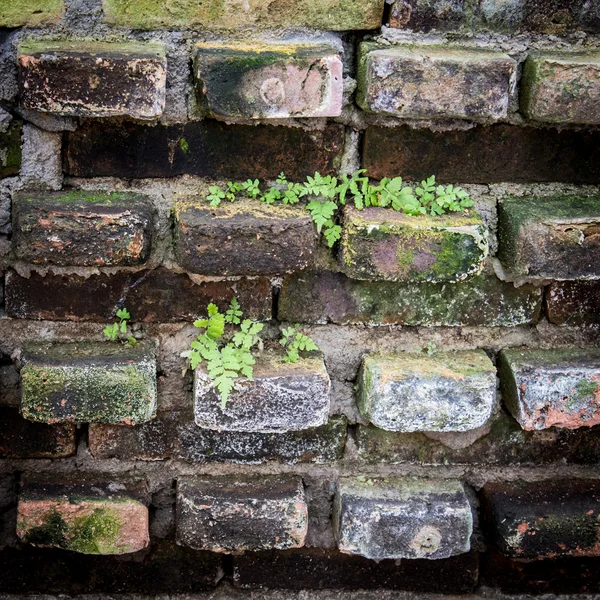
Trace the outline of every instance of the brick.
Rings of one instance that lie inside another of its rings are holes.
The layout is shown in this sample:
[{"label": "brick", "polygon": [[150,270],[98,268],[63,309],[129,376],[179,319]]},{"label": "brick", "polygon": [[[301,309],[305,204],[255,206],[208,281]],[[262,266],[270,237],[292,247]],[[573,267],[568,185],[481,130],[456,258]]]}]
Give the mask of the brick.
[{"label": "brick", "polygon": [[177,492],[177,542],[189,547],[227,553],[235,551],[297,548],[304,544],[308,522],[307,508],[302,481],[299,477],[287,476],[267,476],[254,478],[234,477],[195,478],[179,478]]},{"label": "brick", "polygon": [[505,118],[507,114],[510,92],[515,83],[516,61],[505,54],[480,50],[429,46],[382,46],[372,42],[363,42],[360,46],[358,73],[357,104],[369,112],[414,119],[449,118],[480,120],[495,120]]},{"label": "brick", "polygon": [[201,314],[209,303],[214,302],[222,311],[228,307],[233,297],[237,298],[246,316],[256,320],[267,320],[271,318],[272,302],[271,282],[266,278],[193,282],[187,274],[177,273],[164,268],[132,272],[123,271],[113,274],[97,274],[86,277],[71,274],[65,275],[31,273],[29,277],[24,277],[13,271],[6,272],[6,287],[5,308],[8,315],[15,318],[35,319],[107,322],[114,318],[115,308],[125,304],[136,322],[173,322],[194,320]]},{"label": "brick", "polygon": [[147,493],[145,482],[141,480],[119,481],[103,480],[96,476],[69,476],[64,474],[52,476],[38,474],[25,476],[21,481],[18,506],[17,533],[23,542],[44,548],[60,548],[87,554],[124,554],[141,550],[149,544]]},{"label": "brick", "polygon": [[389,478],[385,480],[367,480],[363,479],[344,479],[340,481],[334,503],[334,527],[339,548],[342,552],[361,555],[371,559],[442,559],[469,551],[473,524],[471,509],[462,485],[456,481],[437,482]]},{"label": "brick", "polygon": [[21,375],[22,397],[21,411],[24,417],[33,421],[49,423],[67,422],[80,423],[118,423],[132,425],[152,419],[155,415],[157,398],[155,346],[149,342],[140,342],[135,348],[109,342],[101,343],[84,342],[80,343],[27,343],[23,349]]},{"label": "brick", "polygon": [[447,593],[467,593],[473,591],[477,583],[479,553],[473,552],[439,560],[416,559],[404,561],[392,560],[373,561],[357,555],[348,555],[335,551],[312,548],[304,548],[296,550],[248,553],[233,557],[233,582],[236,587],[244,589],[255,589],[270,588],[295,590],[314,589],[326,589],[369,590],[376,589]]},{"label": "brick", "polygon": [[33,423],[20,416],[16,408],[0,406],[0,458],[24,459],[35,458],[62,458],[73,456],[76,451],[75,426],[71,424],[50,425],[39,423]]},{"label": "brick", "polygon": [[8,2],[3,2],[0,8],[0,27],[14,28],[23,26],[32,27],[38,27],[52,24],[57,22],[61,17],[64,11],[64,0],[11,0]]},{"label": "brick", "polygon": [[214,0],[201,4],[179,3],[175,6],[168,6],[159,0],[103,0],[105,19],[108,23],[139,29],[174,29],[184,27],[236,30],[246,27],[258,28],[297,27],[307,27],[325,30],[359,30],[380,28],[384,4],[382,0],[291,0],[284,0],[274,5],[271,0],[253,0],[243,5],[230,5]]},{"label": "brick", "polygon": [[590,53],[534,53],[529,55],[524,65],[521,83],[521,109],[527,117],[536,121],[555,123],[600,124],[600,52]]},{"label": "brick", "polygon": [[487,483],[482,490],[483,502],[487,522],[494,545],[506,556],[517,558],[552,558],[564,556],[600,556],[600,485],[598,481],[570,480],[512,484],[496,483]]},{"label": "brick", "polygon": [[369,208],[359,211],[347,205],[343,213],[343,230],[340,248],[340,257],[345,273],[353,279],[366,280],[387,280],[407,282],[458,282],[482,271],[488,251],[488,234],[480,216],[475,212],[466,215],[455,213],[431,217],[426,215],[411,216],[384,208]]},{"label": "brick", "polygon": [[430,283],[401,285],[393,282],[372,282],[356,281],[338,273],[305,271],[290,276],[284,279],[279,299],[278,318],[283,321],[311,323],[321,323],[330,322],[338,324],[366,323],[374,325],[394,324],[436,326],[513,326],[537,322],[541,308],[542,288],[526,285],[517,288],[511,283],[502,282],[489,273],[477,276],[468,281],[455,284],[436,284]]},{"label": "brick", "polygon": [[128,122],[108,124],[91,121],[82,125],[74,132],[68,132],[65,156],[65,170],[67,174],[80,177],[112,176],[128,178],[165,178],[185,174],[221,179],[244,180],[248,178],[275,179],[282,170],[290,180],[300,180],[318,171],[322,174],[336,173],[340,165],[344,142],[344,126],[331,123],[316,131],[305,131],[299,128],[270,126],[228,125],[211,119],[184,124],[152,127]]},{"label": "brick", "polygon": [[369,355],[364,357],[361,372],[358,405],[363,416],[374,425],[384,430],[407,432],[420,431],[463,432],[483,426],[489,418],[495,403],[496,369],[483,350],[437,353],[432,356],[407,353]]},{"label": "brick", "polygon": [[196,45],[194,68],[197,89],[203,110],[209,114],[225,117],[267,118],[335,117],[341,114],[343,98],[343,68],[339,49],[322,42],[312,42],[308,39],[300,42],[281,42],[277,43],[201,42]]},{"label": "brick", "polygon": [[545,300],[548,319],[551,323],[559,325],[578,326],[591,325],[600,323],[600,281],[574,281],[572,282],[554,282],[546,289]]},{"label": "brick", "polygon": [[478,126],[469,130],[437,131],[426,129],[413,129],[408,126],[392,127],[369,126],[365,133],[362,165],[374,179],[399,176],[420,181],[434,173],[439,183],[551,182],[600,183],[600,131],[545,129],[498,124],[489,126]]},{"label": "brick", "polygon": [[396,0],[392,3],[389,15],[389,26],[398,29],[410,29],[416,31],[444,30],[463,29],[466,19],[465,0]]},{"label": "brick", "polygon": [[509,197],[499,203],[498,216],[499,257],[505,269],[517,275],[564,280],[582,279],[600,279],[600,197],[555,196],[547,198],[525,197]]},{"label": "brick", "polygon": [[600,424],[600,349],[587,349],[517,350],[510,349],[501,351],[499,358],[499,372],[504,403],[522,427],[527,430],[538,430],[553,427],[561,427],[572,429]]},{"label": "brick", "polygon": [[176,259],[186,271],[206,275],[272,275],[288,273],[301,269],[313,263],[317,245],[317,234],[309,213],[304,207],[267,205],[254,200],[245,200],[212,208],[206,200],[178,200],[174,207],[174,231]]},{"label": "brick", "polygon": [[21,145],[22,125],[22,121],[13,121],[8,128],[6,132],[0,132],[0,179],[19,174],[21,163]]},{"label": "brick", "polygon": [[20,192],[13,197],[12,248],[18,260],[38,264],[57,264],[63,266],[129,266],[144,263],[149,257],[152,240],[154,210],[146,197],[135,194],[76,191],[64,192]]},{"label": "brick", "polygon": [[152,119],[161,115],[165,106],[166,72],[167,65],[164,48],[161,44],[66,41],[41,41],[27,40],[20,43],[18,51],[20,100],[24,108],[62,116],[95,117],[129,116],[140,119]]},{"label": "brick", "polygon": [[272,433],[279,433],[317,427],[326,424],[329,415],[331,382],[321,356],[306,357],[295,364],[284,364],[282,355],[266,352],[254,365],[253,382],[243,377],[237,380],[224,409],[221,405],[220,394],[216,391],[205,373],[198,368],[195,372],[194,382],[195,398],[195,421],[198,426],[219,431],[238,431]]}]

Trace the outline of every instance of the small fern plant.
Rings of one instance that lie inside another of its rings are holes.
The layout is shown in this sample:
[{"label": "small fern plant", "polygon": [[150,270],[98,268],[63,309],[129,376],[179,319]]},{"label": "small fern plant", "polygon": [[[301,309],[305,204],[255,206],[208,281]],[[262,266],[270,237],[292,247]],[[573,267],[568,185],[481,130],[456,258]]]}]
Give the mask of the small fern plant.
[{"label": "small fern plant", "polygon": [[125,343],[129,346],[134,346],[137,344],[137,340],[132,336],[128,322],[131,318],[129,313],[125,307],[116,311],[116,316],[119,320],[119,321],[106,326],[103,331],[105,337],[112,341],[120,341]]},{"label": "small fern plant", "polygon": [[299,324],[282,329],[280,343],[287,353],[284,358],[284,362],[289,363],[297,363],[300,358],[300,352],[318,351],[319,349],[313,340],[308,336],[299,331]]}]

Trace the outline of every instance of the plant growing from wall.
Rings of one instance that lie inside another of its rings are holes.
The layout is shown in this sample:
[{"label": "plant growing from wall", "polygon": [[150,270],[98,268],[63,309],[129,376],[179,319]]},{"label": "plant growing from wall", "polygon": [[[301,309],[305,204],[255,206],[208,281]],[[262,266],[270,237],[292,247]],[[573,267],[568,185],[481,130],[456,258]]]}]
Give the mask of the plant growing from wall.
[{"label": "plant growing from wall", "polygon": [[137,340],[132,336],[128,322],[131,318],[129,313],[125,307],[116,311],[116,317],[120,320],[106,326],[103,331],[104,335],[111,341],[120,341],[125,343],[129,346],[134,346],[137,344]]}]

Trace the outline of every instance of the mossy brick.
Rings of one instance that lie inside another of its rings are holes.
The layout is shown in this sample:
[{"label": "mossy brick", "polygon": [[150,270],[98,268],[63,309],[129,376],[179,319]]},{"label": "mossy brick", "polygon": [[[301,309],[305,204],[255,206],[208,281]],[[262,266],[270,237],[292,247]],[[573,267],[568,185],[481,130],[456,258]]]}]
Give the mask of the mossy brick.
[{"label": "mossy brick", "polygon": [[246,317],[261,321],[270,319],[272,311],[272,287],[269,279],[260,277],[231,280],[194,282],[186,273],[177,273],[163,267],[133,272],[122,271],[111,274],[92,274],[88,276],[31,272],[29,277],[22,276],[15,271],[6,271],[5,311],[12,317],[24,319],[38,319],[56,321],[91,321],[105,323],[114,319],[115,307],[124,303],[135,321],[144,322],[175,322],[195,320],[212,301],[223,311],[227,309],[232,299],[236,296]]},{"label": "mossy brick", "polygon": [[340,248],[340,259],[345,273],[354,280],[387,280],[405,282],[458,282],[482,271],[488,251],[488,232],[477,212],[448,214],[431,217],[427,215],[413,216],[383,208],[367,208],[360,211],[347,205],[343,212],[343,227]]},{"label": "mossy brick", "polygon": [[11,176],[18,175],[20,170],[22,157],[21,150],[21,145],[22,121],[13,121],[5,132],[0,132],[0,179]]},{"label": "mossy brick", "polygon": [[568,480],[553,480],[529,483],[522,481],[511,483],[488,483],[483,487],[482,496],[484,510],[490,535],[497,549],[505,555],[514,558],[530,559],[553,558],[565,556],[600,556],[600,482],[593,480],[572,479]]},{"label": "mossy brick", "polygon": [[59,21],[65,9],[64,0],[4,0],[0,6],[0,27],[13,28],[24,26],[31,27],[40,27],[50,25]]},{"label": "mossy brick", "polygon": [[37,41],[32,39],[20,41],[18,52],[19,74],[19,93],[21,104],[26,109],[63,116],[90,117],[104,117],[127,116],[139,119],[153,119],[161,115],[165,107],[166,73],[166,57],[163,45],[148,43],[122,43],[87,41]]},{"label": "mossy brick", "polygon": [[155,344],[151,342],[142,342],[133,347],[111,342],[39,343],[28,342],[23,346],[21,376],[21,411],[24,417],[32,421],[50,423],[70,422],[75,423],[107,423],[133,425],[147,421],[155,417],[157,400]]},{"label": "mossy brick", "polygon": [[206,199],[188,199],[178,200],[174,206],[174,243],[177,262],[188,272],[211,276],[268,275],[284,274],[304,268],[313,263],[317,245],[317,233],[309,213],[304,207],[267,205],[255,200],[242,200],[233,204],[227,203],[217,207],[211,207]]},{"label": "mossy brick", "polygon": [[255,477],[223,476],[225,477],[179,478],[177,486],[177,543],[188,547],[226,553],[245,551],[297,548],[303,546],[307,532],[308,522],[308,511],[302,479],[296,476],[265,476]]},{"label": "mossy brick", "polygon": [[107,123],[90,120],[65,136],[67,140],[64,158],[65,174],[81,177],[166,178],[187,174],[218,179],[243,181],[247,179],[276,179],[282,170],[291,181],[299,181],[317,171],[323,174],[333,174],[340,168],[344,144],[344,126],[336,123],[325,124],[321,129],[308,131],[297,127],[262,125],[230,125],[214,120],[208,119],[169,126],[157,125],[153,127],[134,122],[115,122]]},{"label": "mossy brick", "polygon": [[571,196],[556,196],[552,197],[509,197],[502,200],[498,208],[498,231],[499,245],[498,256],[506,270],[513,274],[535,278],[544,278],[561,280],[600,279],[600,196],[585,197]]},{"label": "mossy brick", "polygon": [[553,324],[569,326],[588,326],[600,323],[600,281],[569,281],[567,282],[553,282],[547,287],[545,297],[546,311],[548,319]]},{"label": "mossy brick", "polygon": [[398,176],[419,181],[435,174],[438,183],[494,183],[501,182],[530,183],[539,182],[600,183],[600,131],[589,129],[544,128],[516,125],[497,124],[488,126],[480,125],[471,128],[440,131],[424,128],[419,129],[406,125],[394,127],[371,125],[365,130],[362,161],[362,167],[368,170],[369,176],[375,179]]},{"label": "mossy brick", "polygon": [[196,45],[194,65],[194,76],[203,111],[208,114],[224,117],[265,118],[335,117],[341,115],[343,96],[343,67],[339,48],[323,42],[312,42],[308,39],[303,41],[269,43],[265,42],[201,42]]},{"label": "mossy brick", "polygon": [[526,60],[521,81],[521,109],[528,118],[537,121],[550,123],[583,124],[591,125],[600,124],[600,51],[572,53],[531,53]]},{"label": "mossy brick", "polygon": [[388,559],[442,559],[468,552],[470,548],[470,539],[473,529],[473,518],[470,505],[462,485],[456,481],[443,481],[389,478],[383,480],[362,478],[341,478],[335,497],[333,521],[338,547],[343,553],[356,554],[375,560]]},{"label": "mossy brick", "polygon": [[368,355],[363,358],[357,404],[366,419],[379,428],[390,431],[411,432],[418,431],[463,432],[483,426],[489,418],[495,403],[496,369],[483,350],[469,351],[437,352],[432,355],[409,353],[381,354]]},{"label": "mossy brick", "polygon": [[532,349],[504,349],[499,356],[499,370],[503,401],[520,425],[526,430],[536,430],[558,427],[573,429],[600,424],[600,349],[583,349],[558,348],[550,350]]},{"label": "mossy brick", "polygon": [[108,23],[144,30],[161,29],[195,28],[229,30],[237,31],[241,28],[261,29],[266,28],[308,27],[324,30],[355,30],[376,29],[381,26],[384,4],[383,0],[284,0],[273,4],[272,0],[251,0],[243,4],[232,4],[218,0],[211,0],[201,3],[186,1],[171,5],[166,4],[161,0],[102,0],[105,18]]},{"label": "mossy brick", "polygon": [[434,326],[469,326],[510,327],[538,322],[541,308],[542,288],[526,285],[517,288],[511,283],[503,282],[486,272],[467,281],[454,284],[425,283],[419,284],[401,284],[387,281],[373,282],[353,280],[339,273],[302,271],[284,279],[279,298],[278,316],[281,320],[290,322],[347,324],[362,323],[377,325],[392,324]]},{"label": "mossy brick", "polygon": [[145,263],[150,254],[153,232],[154,210],[149,200],[142,195],[126,193],[91,192],[78,190],[63,192],[20,192],[13,197],[12,224],[12,248],[17,259],[35,264],[56,264],[62,266],[131,266]]},{"label": "mossy brick", "polygon": [[329,415],[331,383],[322,357],[318,355],[304,357],[296,363],[284,363],[283,353],[267,352],[257,358],[252,381],[242,377],[236,378],[225,407],[223,409],[220,395],[204,370],[200,367],[196,369],[194,379],[194,405],[195,421],[198,426],[219,431],[231,431],[277,433],[313,428],[326,424]]},{"label": "mossy brick", "polygon": [[517,62],[506,54],[476,49],[465,49],[427,45],[383,46],[373,42],[363,42],[360,46],[359,54],[357,102],[363,110],[374,113],[414,119],[447,118],[478,120],[494,120],[506,118],[511,89],[514,85]]}]

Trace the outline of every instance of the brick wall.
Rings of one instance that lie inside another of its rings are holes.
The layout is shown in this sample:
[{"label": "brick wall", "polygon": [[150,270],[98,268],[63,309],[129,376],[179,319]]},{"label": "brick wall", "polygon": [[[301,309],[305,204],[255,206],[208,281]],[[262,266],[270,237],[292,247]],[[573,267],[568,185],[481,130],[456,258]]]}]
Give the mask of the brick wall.
[{"label": "brick wall", "polygon": [[[455,595],[487,590],[509,593],[600,594],[600,3],[595,0],[251,0],[245,3],[136,0],[0,0],[0,594],[193,593],[229,584],[241,589],[390,590]],[[342,234],[332,248],[319,236],[305,206],[246,199],[209,206],[210,187],[250,179],[269,186],[283,170],[292,184],[315,174],[342,176],[362,167],[374,181],[400,176],[413,185],[435,173],[438,183],[463,186],[475,204],[465,212],[411,217],[388,209],[343,207],[335,217]],[[233,298],[265,331],[252,382],[239,380],[225,407],[200,368],[193,375],[182,356],[198,332],[193,323],[212,301],[224,311]],[[295,364],[283,363],[278,332],[295,323],[320,346]],[[136,346],[107,341],[102,330],[126,306]]]}]

